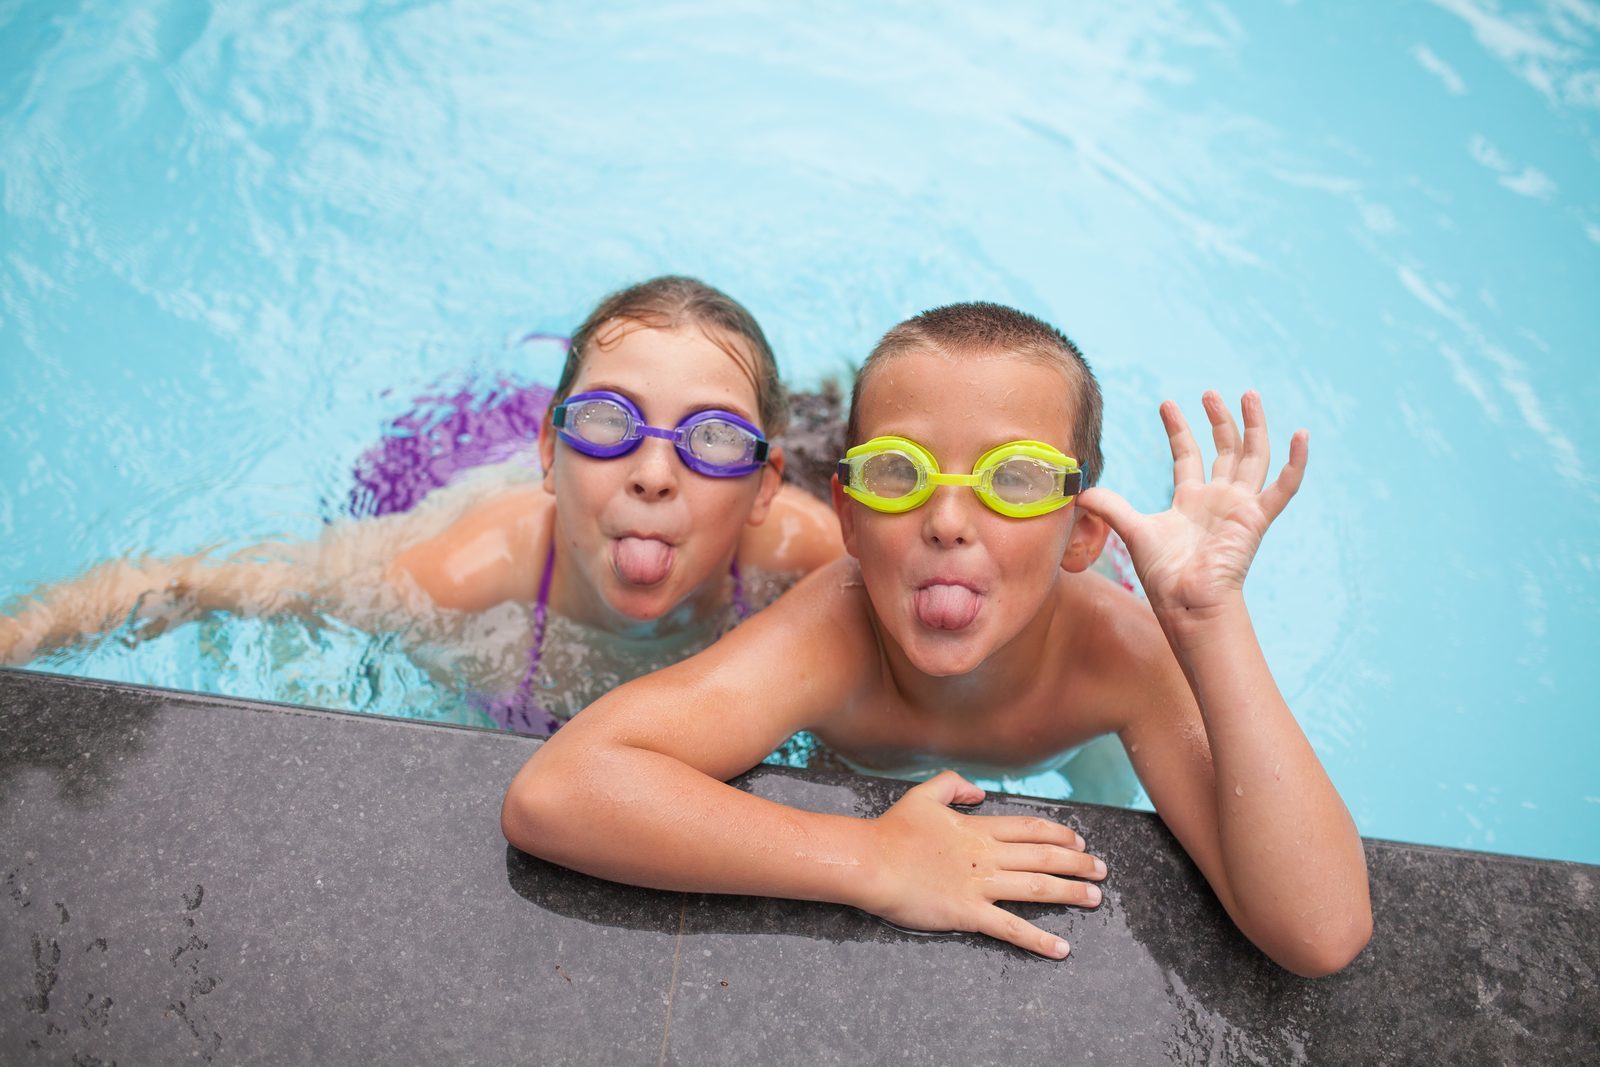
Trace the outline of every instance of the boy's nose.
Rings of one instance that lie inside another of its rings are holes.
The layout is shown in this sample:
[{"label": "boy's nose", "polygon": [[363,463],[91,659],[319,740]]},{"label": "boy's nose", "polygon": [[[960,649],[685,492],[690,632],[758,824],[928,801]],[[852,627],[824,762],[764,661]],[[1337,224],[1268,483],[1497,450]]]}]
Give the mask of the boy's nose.
[{"label": "boy's nose", "polygon": [[924,513],[924,536],[929,543],[946,548],[963,546],[973,542],[975,533],[972,506],[981,506],[972,490],[963,486],[941,486],[935,490],[931,498],[921,509]]},{"label": "boy's nose", "polygon": [[646,439],[633,454],[635,461],[631,476],[631,493],[637,497],[648,500],[664,500],[672,498],[676,494],[679,462],[672,445],[669,441]]}]

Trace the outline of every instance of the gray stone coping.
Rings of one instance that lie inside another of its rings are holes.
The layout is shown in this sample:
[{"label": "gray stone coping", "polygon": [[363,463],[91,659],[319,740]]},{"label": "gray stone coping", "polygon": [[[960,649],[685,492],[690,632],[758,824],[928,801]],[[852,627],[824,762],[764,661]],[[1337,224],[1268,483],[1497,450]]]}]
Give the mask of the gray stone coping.
[{"label": "gray stone coping", "polygon": [[[1235,931],[1189,862],[1154,816],[1119,809],[1003,797],[986,800],[983,812],[1041,812],[1078,827],[1111,869],[1101,909],[1021,908],[1074,945],[1068,961],[1051,963],[976,936],[910,936],[849,907],[652,891],[594,881],[510,849],[497,828],[502,789],[540,742],[513,734],[238,701],[15,671],[0,674],[0,1062],[81,1064],[258,1063],[1275,1063],[1600,1063],[1600,868],[1367,841],[1376,926],[1371,945],[1345,973],[1310,982],[1275,968]],[[904,783],[762,767],[738,781],[751,792],[813,810],[870,815],[885,809]]]}]

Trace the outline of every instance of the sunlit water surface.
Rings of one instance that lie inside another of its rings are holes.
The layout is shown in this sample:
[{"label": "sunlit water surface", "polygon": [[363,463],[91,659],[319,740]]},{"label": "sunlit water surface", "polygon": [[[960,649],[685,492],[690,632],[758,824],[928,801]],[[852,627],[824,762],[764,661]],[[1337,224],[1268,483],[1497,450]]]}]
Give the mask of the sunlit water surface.
[{"label": "sunlit water surface", "polygon": [[[1171,478],[1157,402],[1260,388],[1281,447],[1296,425],[1313,431],[1307,486],[1268,537],[1247,592],[1278,680],[1366,835],[1600,862],[1600,491],[1600,351],[1600,10],[1592,1],[1367,5],[1010,5],[1003,20],[972,5],[814,6],[787,17],[716,4],[186,3],[0,5],[0,598],[120,554],[317,536],[347,498],[354,460],[417,394],[471,377],[552,378],[553,352],[515,344],[526,332],[566,332],[602,292],[657,272],[691,272],[726,288],[756,311],[797,384],[844,375],[894,321],[937,303],[980,297],[1018,305],[1062,325],[1087,351],[1107,392],[1106,483],[1146,510],[1165,506]],[[204,620],[132,648],[115,639],[34,665],[75,674],[468,722],[472,710],[430,684],[397,639],[348,628]]]}]

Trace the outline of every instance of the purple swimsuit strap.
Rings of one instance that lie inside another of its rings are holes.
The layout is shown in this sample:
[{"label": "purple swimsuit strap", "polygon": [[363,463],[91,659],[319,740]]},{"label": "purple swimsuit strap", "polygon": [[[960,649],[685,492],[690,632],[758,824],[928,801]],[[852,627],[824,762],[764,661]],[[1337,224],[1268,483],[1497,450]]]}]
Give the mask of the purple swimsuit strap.
[{"label": "purple swimsuit strap", "polygon": [[531,687],[540,662],[547,620],[549,595],[555,557],[555,544],[553,535],[540,581],[533,617],[534,627],[529,654],[529,662],[517,691],[526,698],[529,704],[536,704],[531,695]]},{"label": "purple swimsuit strap", "polygon": [[[492,717],[503,725],[553,733],[563,722],[543,708],[533,696],[534,681],[542,658],[542,647],[546,629],[551,582],[555,558],[555,549],[553,539],[544,566],[533,614],[533,632],[526,669],[515,694],[492,701],[488,708]],[[729,568],[733,583],[732,605],[740,621],[746,620],[751,614],[740,569],[735,560]]]},{"label": "purple swimsuit strap", "polygon": [[548,614],[548,605],[555,553],[553,540],[543,570],[533,614],[533,632],[527,667],[515,692],[480,699],[483,710],[500,726],[550,735],[561,725],[560,720],[543,708],[533,695],[533,686],[541,656]]},{"label": "purple swimsuit strap", "polygon": [[738,617],[741,622],[747,620],[751,614],[750,609],[746,600],[743,579],[736,558],[731,563],[730,571],[733,582],[733,606]]}]

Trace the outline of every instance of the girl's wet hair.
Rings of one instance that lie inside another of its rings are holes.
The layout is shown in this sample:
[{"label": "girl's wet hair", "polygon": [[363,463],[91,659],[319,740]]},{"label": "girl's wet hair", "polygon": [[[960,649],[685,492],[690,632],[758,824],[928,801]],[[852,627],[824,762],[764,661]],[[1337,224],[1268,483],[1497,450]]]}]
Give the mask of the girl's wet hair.
[{"label": "girl's wet hair", "polygon": [[[555,404],[567,399],[591,345],[604,349],[619,342],[628,326],[670,330],[692,325],[730,356],[750,378],[756,396],[758,421],[769,439],[783,432],[787,425],[789,409],[787,397],[779,378],[775,357],[758,323],[748,310],[724,293],[691,277],[669,275],[650,279],[611,294],[602,301],[572,335],[571,344],[555,393]],[[622,329],[607,329],[614,323]]]},{"label": "girl's wet hair", "polygon": [[894,327],[878,342],[855,376],[847,429],[847,447],[859,444],[859,405],[865,383],[885,361],[910,352],[931,350],[949,355],[1012,356],[1060,368],[1075,397],[1070,438],[1064,450],[1085,468],[1085,487],[1096,483],[1103,468],[1101,433],[1103,404],[1100,388],[1080,349],[1063,333],[1036,317],[1005,306],[986,302],[952,304],[926,311]]}]

